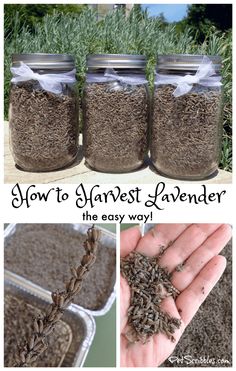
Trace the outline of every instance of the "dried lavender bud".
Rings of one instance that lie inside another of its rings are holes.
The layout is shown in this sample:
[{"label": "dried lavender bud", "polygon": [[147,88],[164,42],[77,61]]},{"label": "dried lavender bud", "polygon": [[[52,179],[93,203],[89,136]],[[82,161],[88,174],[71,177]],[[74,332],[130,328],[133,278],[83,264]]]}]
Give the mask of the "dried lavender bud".
[{"label": "dried lavender bud", "polygon": [[81,263],[82,266],[86,266],[89,261],[89,256],[85,255],[86,256],[83,256]]},{"label": "dried lavender bud", "polygon": [[41,334],[43,332],[44,324],[42,320],[41,319],[38,321],[39,325],[39,333]]},{"label": "dried lavender bud", "polygon": [[30,80],[26,82],[12,85],[10,97],[10,131],[12,151],[16,164],[24,170],[33,171],[47,171],[63,167],[74,160],[77,154],[78,147],[77,98],[71,89],[66,86],[63,94],[55,94],[42,90],[38,82]]},{"label": "dried lavender bud", "polygon": [[39,331],[38,321],[36,318],[34,321],[34,330],[37,334]]},{"label": "dried lavender bud", "polygon": [[131,290],[130,306],[128,310],[128,324],[130,328],[126,335],[128,342],[135,342],[140,341],[145,344],[151,336],[161,333],[165,334],[171,341],[176,341],[172,335],[181,325],[181,320],[176,318],[172,318],[169,314],[162,311],[160,306],[165,297],[170,295],[175,298],[178,292],[178,291],[172,284],[170,280],[170,274],[163,268],[158,265],[158,257],[148,257],[136,252],[131,252],[128,256],[121,260],[121,272],[124,278],[126,278]]},{"label": "dried lavender bud", "polygon": [[85,255],[82,260],[81,265],[83,266],[85,266],[90,267],[88,266],[93,265],[96,259],[96,256],[92,254],[88,254],[90,255]]},{"label": "dried lavender bud", "polygon": [[177,265],[175,269],[177,272],[182,272],[184,269],[184,263],[181,263]]},{"label": "dried lavender bud", "polygon": [[88,269],[84,266],[80,266],[82,267],[78,267],[77,270],[77,277],[78,279],[83,277],[84,274],[87,270]]},{"label": "dried lavender bud", "polygon": [[77,272],[75,267],[70,267],[71,272],[74,277],[77,278]]},{"label": "dried lavender bud", "polygon": [[84,248],[86,252],[86,253],[90,253],[92,250],[92,244],[88,241],[87,240],[84,244]]},{"label": "dried lavender bud", "polygon": [[29,343],[29,350],[33,349],[34,345],[35,336],[33,334],[30,338]]},{"label": "dried lavender bud", "polygon": [[58,302],[58,306],[61,307],[62,307],[64,303],[64,299],[63,295],[61,295]]},{"label": "dried lavender bud", "polygon": [[20,358],[22,363],[25,363],[26,359],[25,356],[25,352],[21,352],[20,354]]},{"label": "dried lavender bud", "polygon": [[[57,306],[55,305],[53,305],[52,310],[49,316],[48,317],[49,319],[53,319],[55,314],[57,311]],[[52,305],[53,304],[49,305],[52,306]]]},{"label": "dried lavender bud", "polygon": [[74,292],[77,292],[82,286],[82,282],[81,281],[77,281],[74,287]]},{"label": "dried lavender bud", "polygon": [[58,293],[57,292],[53,292],[52,291],[51,296],[52,299],[55,304],[56,305],[57,305],[58,299]]},{"label": "dried lavender bud", "polygon": [[84,95],[84,150],[86,162],[89,166],[100,171],[111,172],[125,172],[130,171],[142,166],[147,152],[147,134],[149,110],[149,97],[145,85],[133,86],[127,85],[121,86],[117,82],[111,83],[94,83],[86,85]]},{"label": "dried lavender bud", "polygon": [[[101,236],[101,230],[96,229],[94,228],[90,228],[91,236],[92,237],[89,237],[89,233],[88,232],[88,237],[92,239],[91,240],[93,243],[99,240],[100,240]],[[92,251],[95,252],[96,247],[97,246],[93,244],[93,248]],[[90,243],[92,243],[89,240],[87,241]]]},{"label": "dried lavender bud", "polygon": [[67,290],[70,292],[74,290],[74,286],[76,282],[76,278],[74,277],[72,277],[69,282],[66,286]]},{"label": "dried lavender bud", "polygon": [[196,87],[186,94],[176,98],[173,96],[174,86],[168,85],[162,85],[155,89],[154,96],[153,121],[152,125],[151,146],[151,155],[154,166],[162,173],[175,178],[191,178],[196,179],[205,178],[217,170],[221,146],[221,122],[222,92],[217,88],[212,88]]}]

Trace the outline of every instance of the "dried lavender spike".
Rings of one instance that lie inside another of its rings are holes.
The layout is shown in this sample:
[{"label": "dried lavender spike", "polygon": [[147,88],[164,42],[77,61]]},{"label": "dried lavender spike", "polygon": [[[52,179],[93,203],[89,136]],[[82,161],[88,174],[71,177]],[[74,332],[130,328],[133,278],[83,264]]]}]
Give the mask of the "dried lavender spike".
[{"label": "dried lavender spike", "polygon": [[[47,344],[45,342],[45,338],[48,334],[52,332],[58,320],[59,321],[63,314],[65,309],[67,308],[74,297],[79,291],[73,292],[70,288],[71,282],[73,282],[73,289],[77,285],[77,281],[75,277],[72,277],[68,285],[67,283],[65,291],[59,292],[57,291],[52,293],[53,304],[49,305],[54,307],[53,308],[49,316],[47,314],[37,321],[38,327],[37,326],[38,332],[35,332],[35,327],[36,319],[34,320],[32,328],[33,334],[37,336],[37,341],[34,342],[35,345],[31,349],[32,341],[32,337],[30,340],[26,340],[24,345],[15,356],[15,363],[10,367],[25,367],[31,364],[37,360],[38,356],[44,352],[47,348]],[[87,231],[87,238],[90,242],[91,246],[91,251],[86,253],[83,257],[84,261],[83,267],[86,267],[87,274],[92,266],[90,259],[85,259],[85,256],[92,254],[92,256],[96,258],[95,254],[97,249],[100,237],[100,231],[96,230],[94,226]],[[58,305],[61,301],[61,297],[68,298],[64,302],[63,311]],[[80,278],[78,281],[81,286],[82,282]],[[93,265],[95,261],[93,257]],[[84,262],[88,261],[88,265]],[[46,312],[49,313],[50,309]],[[41,348],[39,344],[42,346]]]}]

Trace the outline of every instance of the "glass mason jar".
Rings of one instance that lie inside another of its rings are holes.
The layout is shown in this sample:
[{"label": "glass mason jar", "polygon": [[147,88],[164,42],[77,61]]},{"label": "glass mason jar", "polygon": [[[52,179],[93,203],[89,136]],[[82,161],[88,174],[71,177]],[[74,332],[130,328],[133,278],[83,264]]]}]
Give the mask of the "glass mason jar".
[{"label": "glass mason jar", "polygon": [[221,58],[217,56],[207,57],[200,55],[166,55],[158,57],[157,72],[154,93],[150,151],[153,164],[159,172],[173,178],[194,180],[209,177],[217,170],[221,151],[222,127],[222,87],[220,81]]},{"label": "glass mason jar", "polygon": [[23,170],[35,172],[55,170],[63,167],[73,162],[77,155],[78,147],[78,105],[76,91],[75,67],[73,59],[70,55],[50,54],[16,54],[12,56],[12,70],[13,76],[10,95],[9,123],[10,127],[10,145],[15,162]]},{"label": "glass mason jar", "polygon": [[84,122],[83,141],[86,164],[90,167],[98,171],[116,173],[121,173],[134,170],[142,166],[148,151],[147,146],[147,139],[149,112],[149,96],[148,83],[145,77],[145,72],[146,60],[144,56],[136,55],[116,55],[109,54],[105,55],[91,55],[87,57],[87,64],[88,70],[83,98],[83,112]]}]

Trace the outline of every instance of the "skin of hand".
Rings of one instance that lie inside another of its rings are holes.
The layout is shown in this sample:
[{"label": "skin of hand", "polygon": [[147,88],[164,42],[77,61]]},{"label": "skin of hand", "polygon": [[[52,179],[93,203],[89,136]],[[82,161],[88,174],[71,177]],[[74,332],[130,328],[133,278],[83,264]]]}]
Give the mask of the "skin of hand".
[{"label": "skin of hand", "polygon": [[[125,231],[121,232],[121,257],[124,257],[134,250],[148,256],[154,256],[159,254],[161,245],[167,246],[173,242],[165,251],[160,260],[160,265],[167,268],[169,272],[172,272],[172,284],[181,292],[176,301],[171,297],[165,298],[162,303],[162,309],[175,318],[181,318],[182,324],[179,330],[174,333],[175,343],[171,342],[164,334],[159,334],[152,336],[146,344],[139,342],[130,345],[124,335],[128,331],[127,321],[127,312],[130,301],[130,289],[125,279],[121,275],[120,282],[120,317],[121,337],[120,344],[121,348],[120,353],[121,357],[120,361],[121,367],[156,367],[162,364],[171,354],[185,329],[199,308],[218,281],[223,273],[226,266],[226,259],[219,254],[230,239],[232,234],[232,229],[230,225],[222,224],[158,224],[142,237],[138,227],[133,227]],[[175,270],[176,266],[184,262],[184,269],[180,272]]]}]

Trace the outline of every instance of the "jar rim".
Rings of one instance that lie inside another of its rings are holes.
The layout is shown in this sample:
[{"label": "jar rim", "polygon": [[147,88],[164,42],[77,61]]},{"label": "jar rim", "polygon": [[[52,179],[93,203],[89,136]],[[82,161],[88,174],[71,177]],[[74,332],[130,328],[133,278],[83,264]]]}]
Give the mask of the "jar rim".
[{"label": "jar rim", "polygon": [[128,54],[89,54],[86,59],[88,68],[108,68],[133,69],[137,68],[138,69],[142,69],[146,67],[146,58],[144,55]]},{"label": "jar rim", "polygon": [[68,54],[60,54],[40,53],[24,53],[20,54],[12,54],[12,67],[19,67],[21,61],[30,67],[30,68],[35,69],[59,70],[72,70],[75,66],[75,64],[73,56]]},{"label": "jar rim", "polygon": [[[200,55],[201,54],[171,54],[167,55],[159,55],[157,59],[157,69],[159,70],[188,71],[197,71],[201,63],[204,56],[204,54]],[[217,73],[221,70],[221,57],[218,55],[207,55],[207,56],[212,62]]]}]

